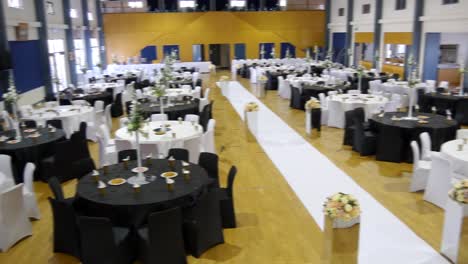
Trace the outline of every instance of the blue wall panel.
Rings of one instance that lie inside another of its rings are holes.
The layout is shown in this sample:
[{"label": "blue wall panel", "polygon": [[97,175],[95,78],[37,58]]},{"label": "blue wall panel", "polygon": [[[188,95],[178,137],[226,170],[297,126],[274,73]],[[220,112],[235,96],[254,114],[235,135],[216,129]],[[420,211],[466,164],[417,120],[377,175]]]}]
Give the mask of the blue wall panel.
[{"label": "blue wall panel", "polygon": [[140,53],[141,58],[144,58],[146,61],[146,63],[152,63],[152,61],[157,59],[157,50],[156,46],[147,46],[141,50]]},{"label": "blue wall panel", "polygon": [[170,55],[172,51],[176,51],[177,55],[177,60],[180,60],[180,56],[179,45],[164,45],[163,48],[163,56]]},{"label": "blue wall panel", "polygon": [[274,43],[260,43],[259,46],[259,58],[261,58],[261,57],[260,51],[263,44],[264,52],[264,59],[268,59],[272,58],[271,54],[272,50],[274,47]]},{"label": "blue wall panel", "polygon": [[439,33],[426,33],[426,44],[424,58],[423,76],[423,80],[438,80],[438,68],[440,52],[440,48],[441,34]]},{"label": "blue wall panel", "polygon": [[246,59],[246,45],[243,43],[236,43],[238,44],[234,44],[235,55],[235,59]]},{"label": "blue wall panel", "polygon": [[333,44],[332,42],[333,48],[333,61],[344,64],[345,63],[346,45],[346,33],[342,32],[344,33],[333,33]]},{"label": "blue wall panel", "polygon": [[38,40],[34,40],[30,41],[9,41],[10,46],[14,73],[15,79],[16,87],[19,93],[23,93],[42,86],[44,85],[44,77],[42,76],[43,72],[40,66],[41,65],[40,54],[40,44]]},{"label": "blue wall panel", "polygon": [[295,58],[296,56],[296,47],[290,43],[281,43],[281,47],[280,56],[281,58],[285,58],[286,56],[286,50],[290,49],[289,50],[289,53],[291,58]]}]

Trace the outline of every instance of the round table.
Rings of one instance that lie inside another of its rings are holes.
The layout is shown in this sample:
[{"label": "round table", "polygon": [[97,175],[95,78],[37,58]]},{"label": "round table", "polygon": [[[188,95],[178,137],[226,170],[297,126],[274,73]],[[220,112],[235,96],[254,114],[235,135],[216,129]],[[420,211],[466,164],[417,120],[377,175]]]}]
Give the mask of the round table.
[{"label": "round table", "polygon": [[412,153],[410,145],[411,141],[415,140],[419,142],[419,135],[423,132],[428,132],[431,137],[432,147],[432,151],[439,151],[442,143],[455,139],[456,131],[458,127],[457,122],[453,120],[449,120],[444,116],[427,113],[415,113],[415,116],[422,117],[429,123],[423,124],[418,121],[408,120],[394,120],[408,115],[407,113],[399,112],[390,112],[383,115],[375,115],[369,119],[371,129],[377,132],[377,158],[379,161],[379,152],[384,153],[390,153],[385,160],[393,162],[402,162],[400,161],[412,162]]},{"label": "round table", "polygon": [[[178,98],[176,99],[182,100],[182,97],[187,96],[195,97],[195,92],[196,91],[191,88],[169,88],[165,90],[165,96],[173,98]],[[147,93],[144,94],[147,96],[151,97],[153,96],[151,91]]]},{"label": "round table", "polygon": [[[199,114],[199,106],[198,101],[194,100],[190,100],[186,101],[180,101],[172,102],[170,106],[164,105],[164,113],[167,114],[170,120],[176,120],[180,117],[184,118],[188,114]],[[153,114],[160,114],[160,107],[159,102],[146,102],[142,104],[142,109],[146,117],[150,117]]]},{"label": "round table", "polygon": [[[466,176],[468,179],[468,144],[464,144],[464,140],[460,139],[449,141],[441,145],[441,152],[443,156],[451,161],[453,167],[453,171],[457,173]],[[461,151],[457,150],[459,145],[464,145]]]},{"label": "round table", "polygon": [[79,94],[73,94],[73,96],[72,100],[85,100],[92,106],[94,105],[96,101],[103,101],[105,106],[110,105],[113,101],[113,94],[109,92],[103,91],[97,91],[95,92],[86,93],[82,94],[78,93]]},{"label": "round table", "polygon": [[[176,161],[175,171],[180,175],[172,179],[175,181],[173,191],[169,191],[165,180],[159,174],[170,171],[168,161],[159,159],[160,160],[154,160],[147,166],[149,169],[146,175],[152,176],[156,176],[154,181],[141,186],[140,192],[135,192],[132,186],[127,183],[117,186],[107,186],[103,195],[98,191],[97,184],[90,173],[79,180],[77,187],[76,198],[77,196],[76,204],[78,209],[88,216],[105,217],[109,218],[116,225],[130,227],[140,227],[145,223],[149,214],[153,212],[178,206],[180,207],[187,206],[194,203],[198,197],[212,182],[203,168],[194,164],[190,164],[186,169],[190,170],[191,174],[190,180],[185,180],[182,174],[182,166],[181,161]],[[136,167],[136,161],[131,161],[128,165],[128,169],[123,168],[123,163],[110,166],[106,175],[102,171],[99,176],[99,180],[107,184],[109,180],[119,177],[126,179],[136,174],[130,171],[130,169]]]},{"label": "round table", "polygon": [[426,108],[430,108],[433,106],[437,107],[439,113],[444,114],[446,110],[450,110],[454,118],[458,111],[462,111],[463,116],[462,125],[468,125],[468,96],[461,96],[448,94],[436,93],[427,93],[424,95],[425,99],[424,102],[429,106]]},{"label": "round table", "polygon": [[13,144],[8,143],[8,141],[14,139],[16,132],[13,130],[0,132],[0,154],[10,155],[12,157],[13,167],[13,171],[16,183],[23,182],[23,172],[25,165],[29,162],[36,164],[35,179],[44,179],[47,177],[42,177],[41,160],[54,154],[54,143],[65,139],[65,134],[63,130],[58,129],[54,132],[49,132],[48,128],[39,128],[29,131],[37,131],[41,136],[34,138],[29,137],[36,132],[22,132],[22,139],[20,142]]},{"label": "round table", "polygon": [[74,132],[79,130],[79,126],[81,122],[94,122],[94,108],[92,107],[82,106],[63,105],[50,108],[46,107],[47,108],[36,109],[24,115],[22,119],[28,120],[32,120],[36,121],[39,126],[45,126],[46,120],[58,119],[62,120],[63,127],[65,134],[69,137]]}]

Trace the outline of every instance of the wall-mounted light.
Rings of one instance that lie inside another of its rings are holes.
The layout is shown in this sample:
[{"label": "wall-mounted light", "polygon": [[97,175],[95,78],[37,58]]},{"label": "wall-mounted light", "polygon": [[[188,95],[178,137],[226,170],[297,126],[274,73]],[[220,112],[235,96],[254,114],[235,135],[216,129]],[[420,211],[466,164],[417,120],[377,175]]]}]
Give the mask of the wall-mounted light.
[{"label": "wall-mounted light", "polygon": [[143,8],[144,6],[143,2],[141,1],[130,1],[132,2],[128,2],[128,7],[131,8]]},{"label": "wall-mounted light", "polygon": [[73,18],[78,18],[77,10],[75,9],[70,9],[70,17]]},{"label": "wall-mounted light", "polygon": [[88,20],[91,21],[95,20],[94,19],[93,14],[92,12],[88,12],[87,17],[88,15]]}]

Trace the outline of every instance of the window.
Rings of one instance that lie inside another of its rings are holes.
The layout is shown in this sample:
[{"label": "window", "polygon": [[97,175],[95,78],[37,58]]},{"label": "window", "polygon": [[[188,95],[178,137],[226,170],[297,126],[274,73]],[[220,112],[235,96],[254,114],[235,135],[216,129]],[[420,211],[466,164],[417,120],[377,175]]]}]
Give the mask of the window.
[{"label": "window", "polygon": [[55,15],[55,12],[54,3],[50,1],[47,1],[46,4],[46,10],[47,14],[51,15]]},{"label": "window", "polygon": [[132,2],[128,2],[128,7],[131,8],[143,8],[144,6],[143,2],[141,1],[130,1]]},{"label": "window", "polygon": [[230,2],[230,6],[233,7],[245,7],[246,5],[246,1],[244,0],[231,0]]},{"label": "window", "polygon": [[73,18],[78,18],[77,10],[75,9],[70,9],[70,17]]},{"label": "window", "polygon": [[338,11],[338,16],[344,16],[345,10],[345,8],[339,8]]},{"label": "window", "polygon": [[443,0],[443,3],[444,5],[449,4],[455,4],[459,2],[458,0]]},{"label": "window", "polygon": [[88,12],[87,17],[88,15],[88,20],[91,21],[95,20],[94,19],[93,14],[92,12]]},{"label": "window", "polygon": [[362,14],[368,14],[370,13],[371,5],[369,4],[365,4],[363,5],[362,6]]},{"label": "window", "polygon": [[8,7],[15,8],[23,8],[23,1],[21,0],[8,0]]},{"label": "window", "polygon": [[91,50],[93,66],[95,66],[98,64],[100,64],[100,50],[98,40],[97,38],[91,38],[90,40],[91,46]]},{"label": "window", "polygon": [[282,7],[286,7],[287,5],[287,0],[280,0],[279,2],[279,6]]},{"label": "window", "polygon": [[77,73],[81,73],[81,68],[84,66],[86,66],[86,59],[85,54],[84,43],[83,39],[74,39],[75,58],[76,70]]},{"label": "window", "polygon": [[64,40],[60,39],[55,39],[51,40],[48,40],[49,57],[49,61],[51,69],[51,79],[56,77],[60,80],[61,86],[54,85],[54,89],[55,93],[59,88],[60,91],[66,89],[68,85],[66,69],[65,51],[64,46]]},{"label": "window", "polygon": [[196,4],[194,0],[180,0],[179,3],[179,7],[182,8],[195,8]]},{"label": "window", "polygon": [[406,9],[406,0],[396,0],[396,5],[395,10],[402,10]]}]

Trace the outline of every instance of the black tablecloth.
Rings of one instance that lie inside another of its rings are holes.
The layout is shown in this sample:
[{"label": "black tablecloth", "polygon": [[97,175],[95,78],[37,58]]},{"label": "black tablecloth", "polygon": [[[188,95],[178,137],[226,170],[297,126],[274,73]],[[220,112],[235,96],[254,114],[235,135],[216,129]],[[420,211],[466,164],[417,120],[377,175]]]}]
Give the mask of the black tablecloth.
[{"label": "black tablecloth", "polygon": [[405,117],[408,113],[395,112],[385,113],[384,117],[380,117],[376,115],[369,119],[371,129],[377,133],[377,159],[394,162],[412,162],[412,153],[410,145],[410,141],[417,140],[419,145],[419,134],[423,132],[427,132],[431,135],[432,151],[439,151],[442,144],[448,141],[455,139],[457,127],[457,122],[453,120],[447,120],[445,116],[426,113],[416,113],[415,116],[420,115],[430,117],[426,120],[430,122],[426,124],[417,123],[419,121],[402,120],[393,122],[392,117]]},{"label": "black tablecloth", "polygon": [[[180,161],[176,161],[176,166],[175,170],[179,175],[173,179],[175,183],[173,192],[168,191],[166,182],[164,178],[160,177],[161,173],[169,171],[168,160],[152,160],[152,164],[149,165],[149,171],[144,174],[149,175],[153,175],[157,176],[156,180],[141,186],[140,192],[136,193],[131,185],[127,183],[119,186],[112,186],[108,185],[104,194],[100,194],[97,188],[97,185],[91,175],[87,175],[80,180],[77,186],[77,199],[76,203],[78,210],[89,216],[108,217],[115,225],[131,227],[138,227],[144,224],[149,214],[153,212],[166,209],[177,206],[181,207],[193,204],[197,198],[212,182],[204,169],[197,165],[191,164],[188,168],[191,172],[191,179],[187,182],[181,172],[182,166]],[[136,175],[129,170],[123,168],[123,164],[117,164],[109,167],[108,174],[104,174],[101,170],[100,180],[106,183],[110,180],[117,177],[127,178]],[[134,168],[137,161],[129,162],[128,168]]]},{"label": "black tablecloth", "polygon": [[[173,106],[164,108],[164,113],[168,115],[169,120],[176,120],[180,117],[184,118],[185,115],[190,114],[199,114],[198,103],[195,101],[189,100],[191,101],[185,101],[175,102]],[[146,103],[142,103],[142,109],[144,113],[146,118],[150,117],[153,114],[160,114],[160,107],[158,103],[144,102]]]},{"label": "black tablecloth", "polygon": [[445,110],[450,110],[454,118],[458,114],[463,115],[462,122],[463,125],[468,125],[468,96],[461,96],[449,95],[438,93],[428,93],[424,95],[424,99],[419,101],[424,102],[424,105],[420,106],[424,109],[429,109],[433,106],[437,107],[437,112],[445,115]]},{"label": "black tablecloth", "polygon": [[344,93],[349,89],[350,89],[350,87],[341,85],[332,85],[328,86],[322,85],[303,85],[302,91],[302,95],[309,97],[314,97],[318,99],[319,99],[319,93],[324,93],[327,97],[327,93],[331,91],[337,91],[341,89]]},{"label": "black tablecloth", "polygon": [[93,106],[95,102],[100,100],[104,102],[105,106],[106,106],[112,103],[113,101],[113,94],[112,94],[108,92],[98,92],[100,93],[86,94],[83,96],[76,96],[76,94],[73,98],[73,100],[85,100]]},{"label": "black tablecloth", "polygon": [[[0,142],[0,154],[10,155],[12,157],[13,167],[13,174],[17,183],[23,182],[23,173],[25,165],[29,162],[36,164],[35,177],[36,180],[44,178],[40,175],[41,171],[41,160],[54,154],[54,143],[65,139],[65,134],[62,130],[58,129],[54,132],[49,132],[47,128],[39,128],[38,130],[41,136],[35,139],[29,138],[27,136],[32,133],[23,133],[21,142],[14,144],[9,144],[5,142]],[[16,135],[15,131],[9,130],[11,131],[0,132],[0,135],[12,138]]]}]

